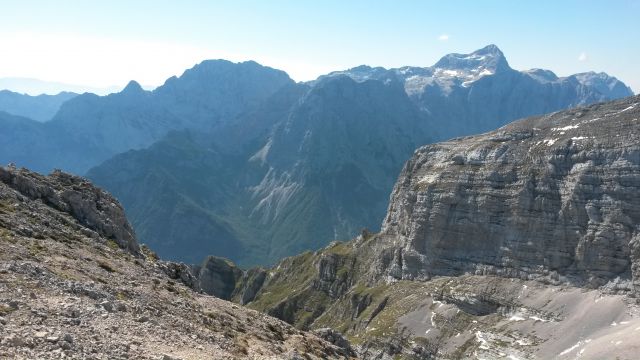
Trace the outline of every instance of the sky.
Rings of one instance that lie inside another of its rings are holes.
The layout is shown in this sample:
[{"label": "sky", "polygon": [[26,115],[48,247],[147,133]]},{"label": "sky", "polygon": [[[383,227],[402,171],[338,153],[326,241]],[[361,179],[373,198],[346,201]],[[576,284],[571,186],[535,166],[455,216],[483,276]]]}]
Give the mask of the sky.
[{"label": "sky", "polygon": [[170,76],[177,75],[205,59],[251,60],[286,71],[296,81],[311,80],[322,74],[363,64],[382,67],[430,66],[447,53],[468,53],[490,44],[496,44],[505,54],[512,68],[523,70],[533,68],[550,69],[560,76],[587,71],[603,71],[624,81],[636,93],[640,92],[640,19],[640,0],[538,0],[534,1],[490,0],[479,1],[379,0],[216,0],[153,0],[0,0],[0,77],[24,77],[69,84],[78,84],[94,88],[123,87],[132,78],[148,88],[160,85]]}]

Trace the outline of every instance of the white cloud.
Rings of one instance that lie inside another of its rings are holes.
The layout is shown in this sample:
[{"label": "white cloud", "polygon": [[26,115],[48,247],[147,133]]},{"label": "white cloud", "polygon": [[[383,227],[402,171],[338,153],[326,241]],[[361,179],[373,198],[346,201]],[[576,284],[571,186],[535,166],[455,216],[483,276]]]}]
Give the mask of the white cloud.
[{"label": "white cloud", "polygon": [[438,37],[439,42],[440,41],[448,41],[449,39],[449,35],[447,34],[443,34]]},{"label": "white cloud", "polygon": [[578,61],[583,62],[587,61],[588,60],[588,56],[586,52],[581,52],[583,53],[580,53],[578,57]]}]

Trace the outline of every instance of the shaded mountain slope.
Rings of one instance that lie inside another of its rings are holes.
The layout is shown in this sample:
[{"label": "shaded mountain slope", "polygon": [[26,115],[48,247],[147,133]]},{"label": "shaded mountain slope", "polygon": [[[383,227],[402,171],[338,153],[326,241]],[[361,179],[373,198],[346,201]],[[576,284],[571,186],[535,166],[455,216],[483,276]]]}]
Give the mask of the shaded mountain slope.
[{"label": "shaded mountain slope", "polygon": [[32,96],[18,93],[7,90],[0,90],[0,110],[14,115],[29,118],[41,122],[45,122],[51,119],[59,109],[62,104],[68,100],[74,98],[77,94],[70,92],[62,92],[56,95],[44,95]]},{"label": "shaded mountain slope", "polygon": [[[426,135],[426,119],[412,104],[398,84],[384,84],[379,82],[357,83],[346,77],[329,80],[310,89],[303,85],[287,88],[274,95],[274,100],[235,124],[253,123],[252,132],[241,134],[240,124],[221,128],[211,139],[191,133],[174,133],[148,149],[123,154],[90,171],[88,176],[114,193],[125,205],[140,236],[164,256],[198,262],[204,249],[220,256],[229,257],[242,264],[268,263],[309,248],[317,248],[336,236],[346,237],[364,226],[376,226],[375,221],[382,216],[394,177],[404,160]],[[295,96],[304,90],[302,98]]]},{"label": "shaded mountain slope", "polygon": [[[21,157],[19,165],[30,167],[37,171],[47,172],[56,167],[79,174],[117,154],[128,150],[144,148],[163,137],[168,131],[186,129],[210,130],[259,104],[282,87],[293,82],[284,72],[262,66],[254,62],[234,63],[223,60],[207,60],[186,71],[181,77],[171,77],[165,84],[150,92],[143,89],[133,80],[119,93],[102,96],[87,93],[76,97],[63,104],[51,121],[43,124],[29,137],[11,147],[0,144],[1,161],[9,162]],[[15,130],[11,123],[0,123],[9,137]],[[27,150],[33,153],[33,157],[22,156]]]}]

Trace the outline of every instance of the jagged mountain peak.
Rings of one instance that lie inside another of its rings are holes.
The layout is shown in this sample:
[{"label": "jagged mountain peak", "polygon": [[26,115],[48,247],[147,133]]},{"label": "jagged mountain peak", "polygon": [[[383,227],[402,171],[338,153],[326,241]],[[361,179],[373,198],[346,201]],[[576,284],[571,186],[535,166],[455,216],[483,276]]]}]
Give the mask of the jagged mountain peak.
[{"label": "jagged mountain peak", "polygon": [[132,79],[120,93],[130,95],[144,93],[145,91],[142,87],[137,81],[133,80]]},{"label": "jagged mountain peak", "polygon": [[462,54],[454,53],[446,55],[439,60],[433,67],[437,69],[472,71],[478,68],[478,71],[489,71],[493,73],[510,70],[507,60],[502,51],[497,46],[492,44],[484,47],[469,54]]}]

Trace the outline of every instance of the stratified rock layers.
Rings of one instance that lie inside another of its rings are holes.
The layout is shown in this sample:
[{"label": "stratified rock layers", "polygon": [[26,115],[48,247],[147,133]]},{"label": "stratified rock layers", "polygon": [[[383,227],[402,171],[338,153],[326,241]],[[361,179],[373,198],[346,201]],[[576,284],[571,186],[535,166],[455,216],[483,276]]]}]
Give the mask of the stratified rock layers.
[{"label": "stratified rock layers", "polygon": [[428,279],[435,275],[488,274],[571,283],[582,286],[599,287],[607,284],[615,290],[637,292],[640,275],[640,121],[640,97],[633,97],[622,101],[531,118],[511,124],[491,133],[463,138],[420,148],[406,165],[394,189],[388,213],[383,225],[383,238],[387,239],[379,259],[378,273],[401,279]]}]

